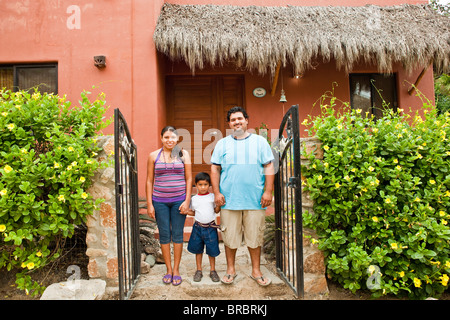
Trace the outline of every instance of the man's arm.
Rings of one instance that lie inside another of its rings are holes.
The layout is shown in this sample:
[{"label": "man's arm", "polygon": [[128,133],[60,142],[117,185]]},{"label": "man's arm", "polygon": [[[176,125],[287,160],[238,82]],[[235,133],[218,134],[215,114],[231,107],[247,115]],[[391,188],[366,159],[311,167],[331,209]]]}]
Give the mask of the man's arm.
[{"label": "man's arm", "polygon": [[270,206],[272,202],[272,196],[274,181],[274,167],[273,162],[264,165],[265,183],[265,187],[264,185],[265,190],[262,196],[261,201],[261,206],[264,208]]},{"label": "man's arm", "polygon": [[212,164],[211,167],[211,183],[214,195],[214,200],[217,207],[221,207],[221,206],[225,205],[225,200],[224,196],[220,193],[220,182],[221,170],[221,166],[219,165]]}]

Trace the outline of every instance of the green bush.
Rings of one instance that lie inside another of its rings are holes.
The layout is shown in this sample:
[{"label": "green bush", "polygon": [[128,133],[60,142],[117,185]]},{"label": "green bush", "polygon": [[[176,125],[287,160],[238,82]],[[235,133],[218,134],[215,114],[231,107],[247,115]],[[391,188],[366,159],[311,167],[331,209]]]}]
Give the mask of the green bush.
[{"label": "green bush", "polygon": [[319,236],[319,248],[324,251],[328,275],[353,292],[359,289],[371,289],[375,298],[387,294],[401,295],[406,294],[411,298],[438,296],[448,288],[450,268],[450,162],[450,112],[439,115],[429,102],[425,102],[422,110],[411,116],[402,110],[386,112],[382,118],[377,120],[359,110],[352,110],[346,103],[336,112],[336,97],[324,96],[321,102],[321,115],[303,122],[310,136],[316,135],[321,141],[324,152],[323,161],[315,159],[313,155],[309,155],[310,164],[301,168],[305,179],[304,187],[315,201],[314,214],[306,213],[304,219],[306,225],[316,230]]},{"label": "green bush", "polygon": [[53,248],[58,239],[73,236],[75,226],[84,222],[98,204],[87,191],[95,170],[101,165],[95,159],[99,150],[95,142],[95,136],[110,122],[103,119],[105,101],[101,94],[95,102],[90,102],[86,91],[81,94],[80,107],[71,107],[71,103],[56,95],[22,91],[14,92],[2,90],[0,96],[0,269],[4,267],[8,270],[18,269],[16,284],[28,293],[37,294],[42,293],[43,287],[30,279],[29,272],[41,268],[59,255],[58,250]]}]

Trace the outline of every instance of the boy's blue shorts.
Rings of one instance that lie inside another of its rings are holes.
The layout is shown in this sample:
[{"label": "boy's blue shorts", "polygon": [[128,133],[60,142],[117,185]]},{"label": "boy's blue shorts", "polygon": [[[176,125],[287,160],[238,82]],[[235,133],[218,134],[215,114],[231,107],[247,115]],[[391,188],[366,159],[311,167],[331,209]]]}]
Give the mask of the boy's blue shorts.
[{"label": "boy's blue shorts", "polygon": [[194,254],[202,254],[206,245],[206,254],[212,257],[217,257],[220,253],[219,247],[218,232],[216,228],[210,227],[207,228],[199,226],[197,223],[194,223],[191,234],[188,244],[187,250]]}]

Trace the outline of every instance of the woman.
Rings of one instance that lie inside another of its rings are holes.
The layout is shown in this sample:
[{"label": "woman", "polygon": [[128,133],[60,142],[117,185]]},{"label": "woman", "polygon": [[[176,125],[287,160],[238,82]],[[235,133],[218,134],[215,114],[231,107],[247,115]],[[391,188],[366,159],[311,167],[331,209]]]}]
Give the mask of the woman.
[{"label": "woman", "polygon": [[[177,147],[178,137],[175,127],[169,126],[162,129],[161,136],[162,148],[150,153],[147,166],[148,167],[146,187],[148,215],[156,220],[159,231],[159,237],[163,258],[167,268],[167,272],[162,281],[167,284],[179,285],[182,281],[179,271],[179,267],[183,248],[183,233],[186,214],[189,210],[192,188],[192,174],[190,157],[188,152]],[[174,252],[174,264],[172,268],[171,257],[170,242],[173,242]]]}]

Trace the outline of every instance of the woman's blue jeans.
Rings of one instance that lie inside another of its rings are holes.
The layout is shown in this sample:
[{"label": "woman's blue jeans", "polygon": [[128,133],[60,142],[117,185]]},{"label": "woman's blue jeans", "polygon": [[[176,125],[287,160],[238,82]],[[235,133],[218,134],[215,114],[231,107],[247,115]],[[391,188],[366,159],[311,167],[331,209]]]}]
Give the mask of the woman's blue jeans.
[{"label": "woman's blue jeans", "polygon": [[160,244],[169,244],[170,242],[177,243],[183,243],[184,224],[185,224],[186,215],[181,214],[179,208],[183,201],[179,201],[167,203],[153,201],[153,205],[155,210],[155,215],[157,224],[159,231],[159,238]]}]

